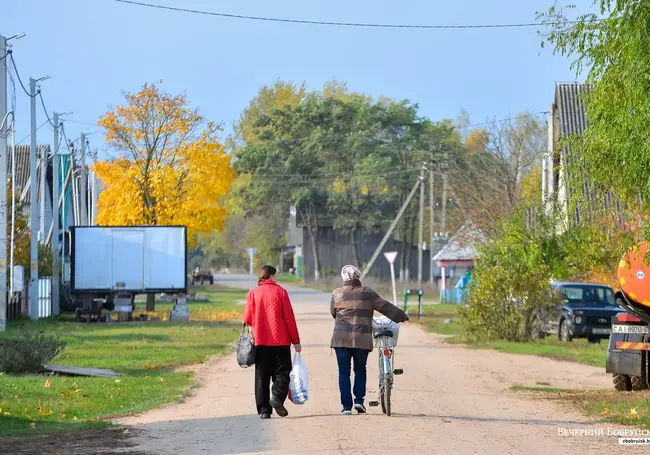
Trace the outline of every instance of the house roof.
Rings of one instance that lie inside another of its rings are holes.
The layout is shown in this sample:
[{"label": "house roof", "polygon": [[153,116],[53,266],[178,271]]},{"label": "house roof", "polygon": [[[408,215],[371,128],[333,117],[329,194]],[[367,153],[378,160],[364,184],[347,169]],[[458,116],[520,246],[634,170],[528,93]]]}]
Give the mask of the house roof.
[{"label": "house roof", "polygon": [[575,83],[557,83],[555,91],[555,102],[559,123],[561,136],[567,137],[573,134],[581,135],[587,127],[585,103],[583,98],[585,94],[589,93],[590,89],[589,85],[573,82]]},{"label": "house roof", "polygon": [[466,222],[438,253],[434,256],[433,261],[469,261],[473,260],[477,257],[478,253],[477,247],[487,239],[483,232],[470,222]]}]

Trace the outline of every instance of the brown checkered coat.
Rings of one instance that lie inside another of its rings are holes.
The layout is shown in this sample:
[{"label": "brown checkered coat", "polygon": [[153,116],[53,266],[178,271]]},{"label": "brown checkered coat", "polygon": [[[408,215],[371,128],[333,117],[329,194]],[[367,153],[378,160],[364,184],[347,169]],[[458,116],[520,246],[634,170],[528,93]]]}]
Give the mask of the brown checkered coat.
[{"label": "brown checkered coat", "polygon": [[332,348],[344,347],[351,348],[358,348],[372,351],[373,347],[372,328],[372,321],[374,310],[399,323],[404,322],[407,318],[406,314],[396,306],[380,297],[377,293],[368,287],[363,287],[359,281],[345,282],[345,286],[334,290],[331,301],[330,310],[335,321],[335,325],[331,343]]}]

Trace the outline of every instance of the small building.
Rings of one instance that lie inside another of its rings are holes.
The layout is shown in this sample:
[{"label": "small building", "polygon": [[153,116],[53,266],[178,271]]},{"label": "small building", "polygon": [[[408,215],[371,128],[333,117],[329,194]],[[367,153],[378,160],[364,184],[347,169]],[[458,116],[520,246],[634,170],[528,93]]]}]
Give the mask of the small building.
[{"label": "small building", "polygon": [[472,222],[467,222],[460,228],[433,258],[433,264],[438,266],[441,270],[441,275],[439,287],[442,302],[447,300],[446,295],[450,289],[454,289],[459,282],[473,269],[475,261],[478,255],[478,247],[488,239],[482,231],[475,226]]}]

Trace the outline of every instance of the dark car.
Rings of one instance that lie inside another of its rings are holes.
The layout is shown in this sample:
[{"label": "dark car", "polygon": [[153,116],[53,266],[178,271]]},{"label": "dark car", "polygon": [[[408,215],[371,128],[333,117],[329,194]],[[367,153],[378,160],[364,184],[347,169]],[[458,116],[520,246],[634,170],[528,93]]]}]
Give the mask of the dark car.
[{"label": "dark car", "polygon": [[623,311],[616,303],[613,289],[605,285],[582,283],[566,282],[562,283],[552,283],[553,290],[559,294],[562,304],[561,310],[549,321],[547,333],[556,334],[560,340],[568,342],[575,338],[586,338],[593,343],[599,343],[601,339],[609,338],[611,331],[611,322],[613,317]]}]

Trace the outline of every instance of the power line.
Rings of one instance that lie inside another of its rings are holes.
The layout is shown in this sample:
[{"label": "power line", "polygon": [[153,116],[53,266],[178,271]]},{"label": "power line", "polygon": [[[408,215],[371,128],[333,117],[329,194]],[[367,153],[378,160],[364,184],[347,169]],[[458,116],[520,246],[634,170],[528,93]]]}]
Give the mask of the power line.
[{"label": "power line", "polygon": [[29,91],[26,88],[21,78],[16,65],[12,52],[8,52],[9,56],[13,66],[17,79],[18,79],[21,86],[26,95],[30,97],[34,97],[37,95],[31,95]]},{"label": "power line", "polygon": [[[42,127],[49,123],[48,120],[47,120],[37,127],[36,131],[40,130]],[[16,145],[20,145],[21,144],[31,136],[31,134],[25,137],[20,141],[17,143],[16,144]]]},{"label": "power line", "polygon": [[45,105],[41,90],[39,89],[37,93],[41,101],[42,106],[46,117],[51,126],[54,127],[54,124],[50,118]]},{"label": "power line", "polygon": [[[214,12],[184,8],[167,6],[129,0],[112,0],[121,3],[163,10],[234,19],[297,24],[347,27],[370,28],[405,29],[488,29],[511,28],[540,27],[558,25],[554,23],[521,23],[499,24],[432,25],[403,24],[362,23],[360,22],[344,22],[326,21],[294,19],[258,16],[233,14]],[[575,24],[579,21],[569,21],[561,23],[563,25]]]}]

